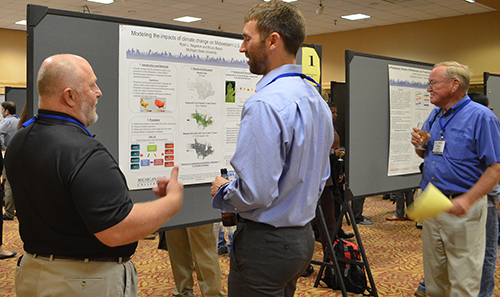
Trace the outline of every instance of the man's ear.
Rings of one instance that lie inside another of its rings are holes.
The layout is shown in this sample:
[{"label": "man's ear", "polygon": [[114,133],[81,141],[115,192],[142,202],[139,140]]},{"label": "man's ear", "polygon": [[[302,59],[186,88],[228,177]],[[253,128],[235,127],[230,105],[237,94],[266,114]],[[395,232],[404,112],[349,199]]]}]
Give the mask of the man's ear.
[{"label": "man's ear", "polygon": [[278,32],[273,32],[268,36],[269,44],[269,48],[272,50],[276,49],[282,42],[281,37]]},{"label": "man's ear", "polygon": [[76,105],[76,97],[77,95],[75,91],[71,88],[65,88],[63,92],[63,97],[65,102],[68,106],[73,107]]}]

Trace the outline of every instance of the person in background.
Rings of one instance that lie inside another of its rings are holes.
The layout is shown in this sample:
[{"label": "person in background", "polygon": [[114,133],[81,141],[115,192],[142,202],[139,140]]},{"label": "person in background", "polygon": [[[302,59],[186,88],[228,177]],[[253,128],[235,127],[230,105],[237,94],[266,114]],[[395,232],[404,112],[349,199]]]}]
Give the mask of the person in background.
[{"label": "person in background", "polygon": [[[6,259],[14,257],[17,253],[17,252],[10,251],[3,248],[3,220],[0,220],[0,260],[2,259]],[[0,154],[0,168],[3,168],[3,156],[4,155]]]},{"label": "person in background", "polygon": [[[338,159],[345,155],[345,148],[340,148],[340,138],[335,126],[335,122],[338,116],[338,112],[336,104],[332,102],[328,102],[332,115],[332,120],[334,127],[335,139],[334,143],[330,152],[330,161],[331,177],[333,184],[331,187],[326,187],[332,190],[334,201],[334,207],[335,219],[338,221],[343,219],[340,216],[341,211],[341,207],[344,202],[344,183],[345,185],[344,163]],[[344,239],[348,239],[354,237],[354,233],[346,233],[341,227],[338,232],[337,236]]]},{"label": "person in background", "polygon": [[97,79],[90,64],[83,57],[67,54],[50,56],[42,64],[38,74],[39,110],[37,116],[25,123],[25,127],[16,133],[6,152],[5,163],[16,204],[20,235],[26,252],[20,259],[16,268],[15,281],[16,295],[20,297],[43,296],[137,296],[137,272],[130,258],[134,254],[138,240],[154,232],[179,211],[183,200],[183,185],[178,182],[178,167],[173,168],[170,178],[157,179],[158,186],[152,190],[160,198],[149,202],[134,204],[130,198],[125,178],[112,156],[100,142],[94,139],[87,128],[98,120],[96,105],[102,93],[96,83]]},{"label": "person in background", "polygon": [[[482,271],[480,290],[478,297],[489,297],[493,295],[495,284],[495,272],[498,255],[499,218],[498,207],[500,200],[500,184],[496,184],[487,196],[488,204],[486,224],[486,243],[485,254]],[[478,93],[469,93],[468,95],[472,100],[489,108],[489,100],[484,94]]]},{"label": "person in background", "polygon": [[[414,191],[412,190],[406,190],[404,191],[399,191],[389,194],[393,196],[396,204],[396,211],[395,215],[386,218],[386,220],[391,221],[397,221],[412,220],[406,215],[405,214],[405,201],[407,210],[409,206],[413,203],[414,199]],[[392,198],[391,196],[391,200],[393,200]]]},{"label": "person in background", "polygon": [[371,225],[375,224],[372,221],[371,217],[367,217],[363,215],[363,212],[364,204],[366,197],[361,197],[363,198],[357,198],[352,200],[351,203],[354,219],[358,225]]},{"label": "person in background", "polygon": [[175,283],[175,288],[172,296],[195,297],[193,290],[194,281],[192,272],[196,272],[197,280],[203,297],[224,297],[221,286],[221,271],[216,247],[217,243],[212,223],[203,225],[172,230],[166,231],[166,240],[168,248],[169,256]]},{"label": "person in background", "polygon": [[16,107],[15,103],[10,101],[6,101],[1,103],[1,111],[3,119],[0,123],[0,146],[3,152],[6,150],[12,138],[18,129],[19,119],[16,114]]},{"label": "person in background", "polygon": [[[224,227],[222,223],[216,223],[219,227],[218,235],[218,239],[217,250],[219,255],[230,254],[235,226],[229,227]],[[226,235],[226,230],[228,235],[228,240],[226,240],[225,233]]]},{"label": "person in background", "polygon": [[[431,297],[454,296],[475,296],[479,294],[486,239],[485,228],[487,213],[487,194],[500,179],[500,123],[494,114],[486,107],[471,100],[467,94],[471,73],[467,66],[454,62],[444,62],[436,65],[430,73],[428,86],[431,102],[436,106],[430,114],[426,121],[430,129],[421,137],[419,127],[413,127],[411,142],[416,148],[422,145],[424,149],[416,149],[416,154],[425,159],[420,188],[425,189],[430,182],[452,201],[452,207],[444,213],[423,222],[423,248],[426,294]],[[465,274],[463,267],[468,267]]]},{"label": "person in background", "polygon": [[[20,121],[16,114],[16,107],[15,103],[10,101],[6,101],[1,103],[1,109],[2,115],[4,119],[0,123],[0,146],[3,152],[6,150],[12,138],[18,129],[18,124]],[[3,215],[3,220],[13,220],[15,213],[15,206],[12,195],[11,186],[6,174],[5,167],[2,172],[2,177],[4,186],[4,190],[5,212]]]},{"label": "person in background", "polygon": [[297,280],[309,265],[314,250],[315,242],[310,222],[314,218],[318,200],[330,175],[329,162],[329,152],[334,140],[331,112],[319,93],[302,73],[302,67],[296,64],[295,56],[306,37],[305,18],[293,4],[280,1],[257,3],[244,17],[243,41],[240,50],[249,60],[250,72],[263,76],[256,86],[256,93],[245,102],[242,112],[240,129],[235,152],[230,163],[236,174],[235,179],[230,181],[219,176],[212,182],[211,193],[213,197],[212,206],[224,213],[237,213],[238,223],[234,235],[230,258],[230,272],[228,280],[228,296],[233,297],[278,296],[294,296]]}]

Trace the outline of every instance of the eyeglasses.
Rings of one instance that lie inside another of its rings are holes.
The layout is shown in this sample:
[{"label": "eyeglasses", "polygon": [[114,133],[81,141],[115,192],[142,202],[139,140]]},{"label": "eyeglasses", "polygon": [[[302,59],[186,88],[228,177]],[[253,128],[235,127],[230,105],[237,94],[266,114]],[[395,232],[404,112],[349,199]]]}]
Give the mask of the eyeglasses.
[{"label": "eyeglasses", "polygon": [[430,81],[427,83],[428,87],[432,89],[434,86],[442,82],[447,81],[446,78],[445,80],[439,81]]}]

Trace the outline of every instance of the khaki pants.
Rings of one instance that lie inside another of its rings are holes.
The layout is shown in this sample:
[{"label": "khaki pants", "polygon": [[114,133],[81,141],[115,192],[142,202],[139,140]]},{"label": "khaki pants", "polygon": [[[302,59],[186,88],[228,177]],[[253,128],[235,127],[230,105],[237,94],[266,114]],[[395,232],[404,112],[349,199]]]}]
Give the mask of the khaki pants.
[{"label": "khaki pants", "polygon": [[61,259],[54,259],[53,261],[43,258],[36,258],[32,255],[27,253],[22,256],[16,269],[15,282],[16,293],[17,297],[72,296],[99,297],[103,296],[116,297],[136,297],[138,277],[134,264],[130,261],[119,264],[115,262],[101,262],[91,261],[87,262]]},{"label": "khaki pants", "polygon": [[485,226],[487,215],[487,200],[485,195],[472,206],[467,214],[459,217],[452,214],[444,213],[433,219],[425,220],[423,224],[423,245],[424,267],[426,294],[431,297],[462,296],[477,296],[479,292],[485,249]]},{"label": "khaki pants", "polygon": [[5,167],[2,172],[3,176],[4,181],[5,180],[4,184],[5,190],[4,194],[5,208],[5,214],[8,218],[13,219],[15,215],[15,206],[12,194],[12,191],[9,180],[7,178]]},{"label": "khaki pants", "polygon": [[196,269],[197,280],[203,297],[224,297],[221,287],[221,274],[218,254],[217,251],[217,240],[214,233],[213,224],[198,226],[166,231],[166,236],[168,251],[175,283],[174,296],[194,297],[193,287],[194,283],[193,277],[193,273]]}]

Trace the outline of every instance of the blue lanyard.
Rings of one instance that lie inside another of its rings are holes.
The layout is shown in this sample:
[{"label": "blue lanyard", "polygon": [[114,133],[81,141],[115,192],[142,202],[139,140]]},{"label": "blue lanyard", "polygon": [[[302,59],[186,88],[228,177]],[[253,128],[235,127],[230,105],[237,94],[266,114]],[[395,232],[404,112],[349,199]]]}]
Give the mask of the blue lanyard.
[{"label": "blue lanyard", "polygon": [[300,76],[300,77],[309,81],[316,85],[316,87],[320,88],[321,86],[312,78],[302,73],[284,73],[277,76],[272,80],[263,87],[265,87],[270,84],[276,81],[277,79],[285,77]]},{"label": "blue lanyard", "polygon": [[84,125],[77,121],[71,118],[66,117],[62,116],[45,114],[37,114],[37,115],[29,120],[23,124],[21,125],[24,127],[26,127],[30,125],[36,120],[39,118],[45,118],[61,120],[71,122],[76,124],[83,128],[86,133],[91,137],[93,138],[93,135],[88,131]]},{"label": "blue lanyard", "polygon": [[447,122],[443,125],[442,122],[443,117],[440,117],[438,122],[439,122],[440,127],[441,131],[440,129],[441,140],[443,137],[443,135],[446,127],[456,114],[463,108],[472,101],[471,100],[470,98],[469,100],[462,104],[453,114]]}]

